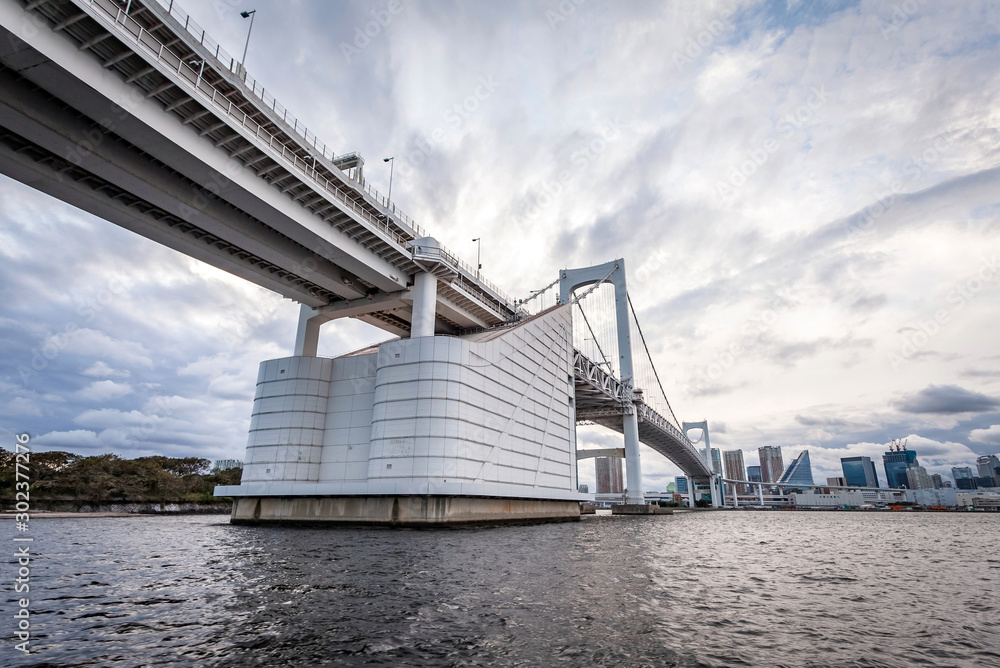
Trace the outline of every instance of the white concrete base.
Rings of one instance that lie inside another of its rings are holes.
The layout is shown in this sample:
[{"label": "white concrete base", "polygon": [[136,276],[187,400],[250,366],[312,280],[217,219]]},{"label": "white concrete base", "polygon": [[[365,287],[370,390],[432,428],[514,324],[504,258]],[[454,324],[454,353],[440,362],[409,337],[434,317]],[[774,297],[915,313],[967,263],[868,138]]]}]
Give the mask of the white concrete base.
[{"label": "white concrete base", "polygon": [[358,525],[377,525],[421,527],[467,524],[497,524],[572,521],[580,519],[580,504],[576,501],[560,501],[533,499],[419,496],[299,497],[246,497],[234,499],[231,524],[300,524],[304,523]]}]

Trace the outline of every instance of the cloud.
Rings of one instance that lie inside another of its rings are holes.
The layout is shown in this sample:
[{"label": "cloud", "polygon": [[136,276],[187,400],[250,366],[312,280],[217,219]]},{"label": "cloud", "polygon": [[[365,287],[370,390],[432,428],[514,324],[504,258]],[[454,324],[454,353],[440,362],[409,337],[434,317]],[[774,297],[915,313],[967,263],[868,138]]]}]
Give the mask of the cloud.
[{"label": "cloud", "polygon": [[1000,446],[1000,425],[992,425],[987,429],[976,429],[971,432],[969,437],[972,441],[989,445],[995,445]]},{"label": "cloud", "polygon": [[98,360],[86,369],[80,372],[83,375],[108,378],[128,378],[132,373],[127,370],[117,370],[110,367],[103,360]]},{"label": "cloud", "polygon": [[77,392],[78,396],[86,400],[95,401],[105,401],[130,394],[133,390],[130,384],[126,383],[119,383],[109,380],[105,380],[94,382]]},{"label": "cloud", "polygon": [[943,386],[931,385],[915,394],[894,402],[896,408],[907,413],[926,414],[950,414],[987,411],[1000,406],[1000,400],[983,394],[969,391],[955,385],[947,385]]}]

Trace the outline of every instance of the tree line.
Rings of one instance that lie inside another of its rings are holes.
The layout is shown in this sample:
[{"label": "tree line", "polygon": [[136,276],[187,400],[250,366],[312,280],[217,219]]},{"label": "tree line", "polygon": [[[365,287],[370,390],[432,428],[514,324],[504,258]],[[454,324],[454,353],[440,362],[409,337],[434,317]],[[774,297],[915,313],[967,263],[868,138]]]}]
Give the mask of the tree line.
[{"label": "tree line", "polygon": [[[30,453],[30,501],[77,502],[93,504],[108,503],[167,503],[220,501],[211,495],[216,485],[239,485],[243,469],[211,471],[211,460],[195,457],[174,458],[163,456],[154,456],[126,459],[114,454],[84,456],[62,451]],[[0,490],[5,501],[12,502],[15,490],[15,454],[0,447]]]}]

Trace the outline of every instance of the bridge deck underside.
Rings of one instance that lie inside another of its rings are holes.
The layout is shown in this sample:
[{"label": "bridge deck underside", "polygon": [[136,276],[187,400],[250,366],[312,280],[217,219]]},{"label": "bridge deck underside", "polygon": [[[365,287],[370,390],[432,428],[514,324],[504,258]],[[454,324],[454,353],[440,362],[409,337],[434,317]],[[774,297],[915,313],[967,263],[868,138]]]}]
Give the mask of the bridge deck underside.
[{"label": "bridge deck underside", "polygon": [[[226,63],[222,63],[163,7],[146,0],[119,3],[109,0],[25,0],[3,4],[0,55],[0,171],[110,221],[310,306],[347,305],[356,300],[404,294],[408,277],[419,271],[407,244],[423,232],[390,213],[386,203],[367,191],[359,172],[348,175],[312,145]],[[438,329],[445,331],[503,323],[515,313],[511,301],[463,265],[455,278],[439,285]],[[410,309],[385,301],[392,307],[354,316],[402,336],[409,332]],[[97,137],[90,150],[79,149],[79,137]],[[39,30],[18,30],[30,20]]]}]

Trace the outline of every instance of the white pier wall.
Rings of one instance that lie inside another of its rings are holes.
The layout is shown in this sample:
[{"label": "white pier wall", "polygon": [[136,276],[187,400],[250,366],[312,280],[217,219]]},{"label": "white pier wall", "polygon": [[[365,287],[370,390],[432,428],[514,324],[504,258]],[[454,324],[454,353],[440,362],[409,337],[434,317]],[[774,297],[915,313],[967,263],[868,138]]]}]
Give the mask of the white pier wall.
[{"label": "white pier wall", "polygon": [[381,344],[377,353],[332,359],[295,357],[264,362],[261,366],[243,477],[240,486],[218,487],[216,494],[231,496],[276,495],[457,495],[565,499],[590,498],[577,492],[571,309],[559,307],[513,328],[464,339],[441,336],[404,339]]},{"label": "white pier wall", "polygon": [[575,490],[575,414],[569,402],[574,399],[570,309],[561,309],[481,342],[441,336],[399,340],[383,344],[379,349],[368,478],[372,481],[419,484],[428,489],[444,483],[460,483],[468,494],[517,495],[519,489]]},{"label": "white pier wall", "polygon": [[293,357],[262,362],[260,366],[243,473],[241,482],[301,481],[316,482],[319,478],[327,414],[331,371],[335,360],[312,357]]}]

